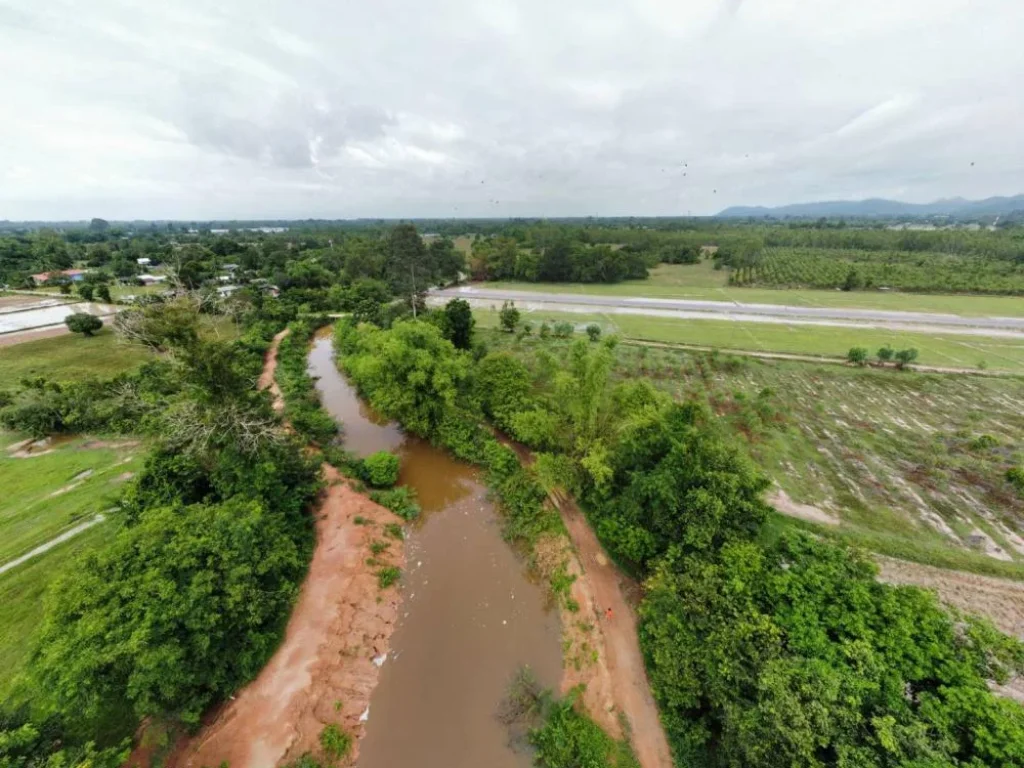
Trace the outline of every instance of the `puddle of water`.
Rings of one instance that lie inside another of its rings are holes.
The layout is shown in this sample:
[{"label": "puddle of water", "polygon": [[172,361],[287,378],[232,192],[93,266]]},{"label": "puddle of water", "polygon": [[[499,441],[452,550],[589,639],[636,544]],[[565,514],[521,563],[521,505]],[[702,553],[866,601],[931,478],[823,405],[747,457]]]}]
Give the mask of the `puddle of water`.
[{"label": "puddle of water", "polygon": [[410,437],[378,418],[364,405],[333,365],[331,338],[316,338],[309,364],[327,411],[343,422],[346,447],[361,456],[383,449],[393,450],[402,457],[401,481],[416,489],[424,513],[407,542],[407,568],[403,576],[403,615],[392,638],[392,651],[372,698],[370,718],[360,750],[359,768],[527,768],[530,756],[509,750],[507,730],[494,717],[512,674],[522,665],[531,666],[542,686],[557,687],[561,671],[560,631],[557,613],[548,609],[542,589],[529,581],[522,564],[500,536],[500,521],[475,470],[422,440]]}]

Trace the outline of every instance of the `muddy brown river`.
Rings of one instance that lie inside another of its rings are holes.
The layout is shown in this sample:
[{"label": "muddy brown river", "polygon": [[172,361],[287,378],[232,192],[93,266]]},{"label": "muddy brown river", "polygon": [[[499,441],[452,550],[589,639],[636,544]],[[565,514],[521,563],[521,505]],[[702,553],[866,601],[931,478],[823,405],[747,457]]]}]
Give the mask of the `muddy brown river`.
[{"label": "muddy brown river", "polygon": [[332,339],[323,333],[316,338],[309,359],[309,373],[315,377],[325,408],[343,424],[345,447],[362,457],[382,449],[392,450],[403,460],[400,481],[416,490],[424,513],[408,532],[407,567],[401,585],[404,597],[402,617],[391,640],[392,650],[371,700],[367,731],[360,748],[359,768],[527,768],[530,756],[509,749],[506,729],[494,715],[512,675],[520,666],[529,666],[544,687],[557,688],[561,672],[560,631],[557,612],[547,608],[543,589],[528,578],[523,565],[500,536],[500,521],[475,470],[425,441],[404,434],[397,426],[376,418],[334,366]]}]

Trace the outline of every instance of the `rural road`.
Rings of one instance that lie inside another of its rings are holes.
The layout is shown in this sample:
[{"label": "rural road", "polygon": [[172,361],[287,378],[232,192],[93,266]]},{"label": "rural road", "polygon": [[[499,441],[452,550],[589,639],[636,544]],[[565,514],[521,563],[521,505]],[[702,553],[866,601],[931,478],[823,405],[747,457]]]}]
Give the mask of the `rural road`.
[{"label": "rural road", "polygon": [[859,327],[870,326],[909,331],[1024,338],[1024,318],[1002,317],[966,317],[952,314],[741,303],[721,301],[687,300],[538,292],[460,286],[430,292],[435,303],[457,298],[468,299],[474,306],[487,306],[486,302],[517,301],[521,307],[573,312],[605,312],[691,319],[721,319],[738,321]]}]

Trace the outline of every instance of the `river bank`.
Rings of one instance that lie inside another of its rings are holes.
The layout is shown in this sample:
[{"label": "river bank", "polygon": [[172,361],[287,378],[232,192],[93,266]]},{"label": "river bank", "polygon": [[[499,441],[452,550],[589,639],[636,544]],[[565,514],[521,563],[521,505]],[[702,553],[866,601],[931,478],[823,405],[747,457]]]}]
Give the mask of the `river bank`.
[{"label": "river bank", "polygon": [[[382,540],[385,526],[402,522],[394,514],[352,489],[334,468],[324,463],[322,470],[327,484],[313,513],[316,521],[316,545],[310,567],[286,629],[283,642],[259,676],[219,710],[197,734],[177,746],[166,765],[191,768],[227,764],[235,768],[268,768],[295,760],[307,752],[318,753],[321,730],[332,722],[353,737],[352,758],[357,756],[370,699],[399,614],[402,593],[395,588],[381,589],[375,572],[381,565],[405,566],[404,542],[389,538],[387,550],[373,554],[377,564],[368,564],[373,543]],[[259,385],[274,392],[276,411],[283,407],[279,390],[274,382],[278,346],[285,333],[278,334],[268,352]]]}]

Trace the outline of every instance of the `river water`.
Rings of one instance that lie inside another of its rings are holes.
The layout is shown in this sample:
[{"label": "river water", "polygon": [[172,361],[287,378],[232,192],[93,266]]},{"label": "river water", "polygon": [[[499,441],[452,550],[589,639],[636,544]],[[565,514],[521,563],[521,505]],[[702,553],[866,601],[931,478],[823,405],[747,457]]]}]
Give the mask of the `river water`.
[{"label": "river water", "polygon": [[561,670],[560,631],[557,612],[547,607],[543,588],[529,580],[523,565],[500,536],[500,521],[475,470],[425,441],[406,435],[396,426],[374,416],[335,367],[330,336],[317,336],[309,357],[309,373],[315,376],[325,409],[343,424],[346,448],[362,456],[384,449],[394,451],[402,460],[400,482],[415,488],[424,513],[407,534],[407,567],[402,579],[403,615],[392,637],[392,649],[372,698],[366,734],[360,746],[359,768],[528,768],[530,757],[509,749],[506,729],[494,716],[512,675],[520,666],[529,666],[543,687],[557,688]]}]

